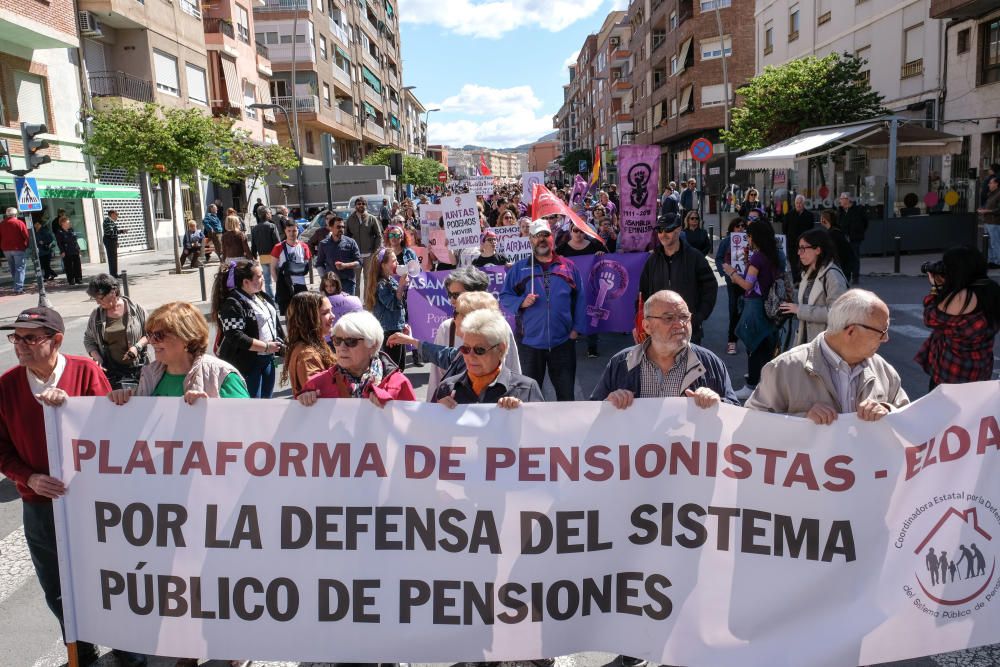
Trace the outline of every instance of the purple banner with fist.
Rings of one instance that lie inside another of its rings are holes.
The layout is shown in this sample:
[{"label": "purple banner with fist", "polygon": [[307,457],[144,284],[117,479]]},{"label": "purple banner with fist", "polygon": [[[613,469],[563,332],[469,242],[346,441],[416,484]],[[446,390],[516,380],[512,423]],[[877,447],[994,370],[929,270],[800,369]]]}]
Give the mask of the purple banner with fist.
[{"label": "purple banner with fist", "polygon": [[[635,324],[636,306],[640,274],[649,255],[645,253],[614,253],[567,258],[575,264],[581,276],[583,297],[587,304],[588,333],[615,332],[630,332]],[[432,341],[439,324],[453,315],[453,306],[450,302],[444,284],[449,272],[424,272],[412,280],[407,296],[407,305],[412,335],[419,340]],[[491,266],[484,269],[489,277],[488,291],[499,297],[507,270],[503,267]],[[513,329],[515,325],[513,314],[504,312]]]}]

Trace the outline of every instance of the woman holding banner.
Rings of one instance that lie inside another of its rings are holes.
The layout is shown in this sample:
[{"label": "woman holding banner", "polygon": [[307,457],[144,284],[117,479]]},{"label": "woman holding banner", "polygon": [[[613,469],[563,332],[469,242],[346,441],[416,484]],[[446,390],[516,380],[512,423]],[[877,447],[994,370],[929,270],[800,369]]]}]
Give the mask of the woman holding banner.
[{"label": "woman holding banner", "polygon": [[[331,301],[320,293],[309,291],[294,295],[289,305],[287,314],[288,346],[280,380],[282,384],[291,383],[293,395],[298,395],[309,378],[333,366],[336,362],[336,358],[326,340],[332,335],[332,327],[335,319]],[[328,276],[336,276],[335,272],[330,272]],[[357,297],[349,296],[352,300]]]}]

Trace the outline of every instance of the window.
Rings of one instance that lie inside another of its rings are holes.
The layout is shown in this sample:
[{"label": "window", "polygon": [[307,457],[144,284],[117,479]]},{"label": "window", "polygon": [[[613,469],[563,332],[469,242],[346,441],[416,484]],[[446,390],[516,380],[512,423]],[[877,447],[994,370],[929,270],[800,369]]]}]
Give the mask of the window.
[{"label": "window", "polygon": [[[701,87],[701,107],[707,107],[721,105],[725,103],[724,94],[724,88],[723,84],[718,84],[714,85],[705,85]],[[731,101],[732,87],[730,83],[729,90]]]},{"label": "window", "polygon": [[203,104],[207,104],[207,83],[205,70],[189,63],[186,63],[186,75],[188,94],[188,98],[193,101]]},{"label": "window", "polygon": [[967,53],[970,49],[970,28],[965,28],[967,29],[960,30],[957,35],[957,53],[962,54]]},{"label": "window", "polygon": [[251,108],[251,105],[257,104],[256,93],[256,87],[250,83],[243,83],[243,99],[246,116],[251,119],[257,119],[257,109]]},{"label": "window", "polygon": [[676,97],[670,100],[670,109],[669,116],[672,118],[677,116],[678,110],[678,101]]},{"label": "window", "polygon": [[870,83],[871,72],[867,65],[870,63],[871,49],[870,45],[858,48],[855,52],[855,55],[858,59],[863,61],[862,65],[863,69],[858,72],[863,81]]},{"label": "window", "polygon": [[[715,39],[703,40],[701,43],[701,60],[707,60],[714,59],[722,57],[723,42],[717,38]],[[724,36],[725,46],[725,55],[730,58],[732,54],[732,42],[729,36]]]},{"label": "window", "polygon": [[307,130],[305,133],[305,148],[306,152],[311,154],[315,152],[313,134],[311,130]]},{"label": "window", "polygon": [[320,57],[324,60],[328,59],[327,41],[325,36],[321,35],[320,34],[319,43]]},{"label": "window", "polygon": [[982,45],[980,84],[992,83],[1000,81],[1000,18],[995,20],[982,24]]},{"label": "window", "polygon": [[235,7],[235,17],[237,36],[242,42],[249,44],[249,17],[246,9],[237,4]]},{"label": "window", "polygon": [[832,0],[818,0],[817,10],[817,26],[822,25],[829,22],[832,18],[831,5]]},{"label": "window", "polygon": [[675,55],[670,57],[670,75],[676,75],[679,69],[678,57]]},{"label": "window", "polygon": [[327,108],[331,107],[331,93],[329,84],[323,82],[323,100]]},{"label": "window", "polygon": [[24,72],[16,71],[14,75],[19,122],[48,123],[45,93],[45,78]]},{"label": "window", "polygon": [[764,37],[764,48],[763,52],[765,56],[771,54],[773,51],[773,27],[770,21],[765,24]]},{"label": "window", "polygon": [[669,30],[675,30],[678,26],[678,16],[676,11],[672,11],[669,16]]},{"label": "window", "polygon": [[700,5],[700,10],[702,13],[715,10],[717,8],[726,8],[731,6],[731,0],[701,0]]},{"label": "window", "polygon": [[797,3],[790,9],[789,18],[789,26],[788,41],[790,42],[798,39],[799,33],[799,11]]},{"label": "window", "polygon": [[179,87],[178,78],[177,59],[173,56],[154,50],[154,67],[157,90],[175,96],[179,96]]},{"label": "window", "polygon": [[901,70],[901,78],[907,78],[917,76],[923,73],[923,59],[922,59],[924,35],[924,24],[920,23],[905,30],[903,36],[903,64]]}]

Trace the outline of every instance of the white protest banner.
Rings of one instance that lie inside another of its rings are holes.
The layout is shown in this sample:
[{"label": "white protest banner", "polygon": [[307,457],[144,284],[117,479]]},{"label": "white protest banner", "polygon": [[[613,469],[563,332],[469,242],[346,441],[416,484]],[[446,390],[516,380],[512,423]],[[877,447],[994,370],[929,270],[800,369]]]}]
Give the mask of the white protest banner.
[{"label": "white protest banner", "polygon": [[521,172],[522,198],[529,201],[533,192],[533,188],[534,184],[544,185],[545,181],[545,175],[544,171],[538,171],[534,172]]},{"label": "white protest banner", "polygon": [[469,248],[479,248],[481,240],[481,229],[480,216],[475,196],[471,193],[452,195],[442,198],[442,215],[444,222],[444,227],[449,246],[453,250]]},{"label": "white protest banner", "polygon": [[939,387],[915,404],[871,423],[843,414],[830,426],[726,405],[700,410],[691,399],[642,399],[621,412],[607,403],[526,404],[515,410],[393,401],[382,410],[363,400],[322,400],[310,409],[288,400],[201,400],[191,407],[178,398],[135,398],[120,408],[105,398],[70,398],[60,409],[45,408],[51,470],[70,490],[55,506],[67,637],[145,653],[233,659],[359,662],[524,660],[590,649],[622,653],[672,665],[818,667],[879,663],[1000,642],[1000,487],[1000,426],[996,417],[1000,381]]},{"label": "white protest banner", "polygon": [[745,275],[748,267],[749,257],[749,241],[746,232],[732,232],[729,236],[730,240],[731,264],[741,275]]},{"label": "white protest banner", "polygon": [[470,194],[486,196],[494,194],[494,176],[470,176],[466,182],[469,188]]},{"label": "white protest banner", "polygon": [[496,233],[498,238],[497,247],[497,252],[503,255],[513,261],[529,257],[532,251],[529,237],[520,237],[520,226],[501,226],[490,228]]}]

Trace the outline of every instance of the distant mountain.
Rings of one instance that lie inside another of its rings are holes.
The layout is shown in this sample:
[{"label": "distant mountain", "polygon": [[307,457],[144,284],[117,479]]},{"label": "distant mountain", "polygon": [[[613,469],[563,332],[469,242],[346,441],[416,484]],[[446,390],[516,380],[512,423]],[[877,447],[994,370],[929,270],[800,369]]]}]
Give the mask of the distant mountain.
[{"label": "distant mountain", "polygon": [[526,153],[534,143],[556,140],[558,136],[558,130],[545,135],[534,142],[523,144],[519,146],[511,148],[504,148],[490,149],[482,146],[468,145],[463,146],[461,150],[470,151],[480,151],[491,150],[503,153]]}]

